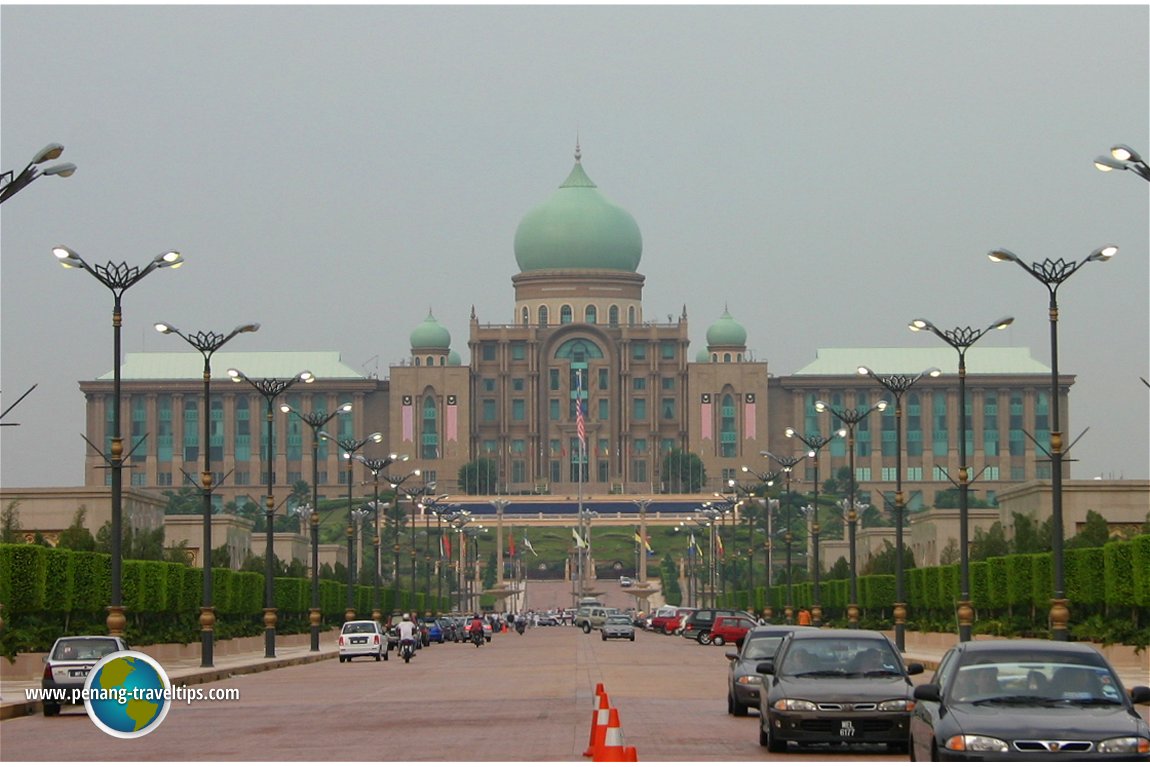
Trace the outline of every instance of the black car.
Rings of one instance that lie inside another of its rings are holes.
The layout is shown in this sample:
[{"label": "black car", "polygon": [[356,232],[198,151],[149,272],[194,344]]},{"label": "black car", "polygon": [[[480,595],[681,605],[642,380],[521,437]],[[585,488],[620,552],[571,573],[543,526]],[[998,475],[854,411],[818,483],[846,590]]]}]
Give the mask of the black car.
[{"label": "black car", "polygon": [[878,631],[842,629],[793,632],[784,639],[774,660],[760,663],[756,668],[763,677],[760,711],[759,741],[771,752],[785,752],[791,741],[801,744],[885,744],[889,750],[906,752],[910,713],[914,706],[913,691],[909,675],[922,673],[923,667],[918,662],[905,666],[894,643]]},{"label": "black car", "polygon": [[1101,653],[1090,645],[1044,640],[980,640],[960,643],[945,654],[931,682],[914,688],[916,706],[911,720],[910,743],[912,760],[1020,761],[1025,760],[1150,760],[1150,727],[1138,716],[1134,704],[1150,702],[1150,687],[1133,687],[1129,695]]},{"label": "black car", "polygon": [[685,638],[696,640],[701,644],[710,644],[710,630],[718,616],[737,616],[749,618],[753,621],[757,620],[755,616],[745,611],[732,609],[699,608],[695,610],[692,614],[683,619],[681,635]]},{"label": "black car", "polygon": [[742,640],[741,650],[726,652],[725,657],[731,661],[728,672],[728,713],[737,716],[746,716],[750,707],[758,708],[760,701],[760,690],[763,676],[757,671],[758,664],[764,661],[772,660],[784,638],[794,631],[806,631],[817,630],[809,626],[775,625],[766,625],[751,629]]}]

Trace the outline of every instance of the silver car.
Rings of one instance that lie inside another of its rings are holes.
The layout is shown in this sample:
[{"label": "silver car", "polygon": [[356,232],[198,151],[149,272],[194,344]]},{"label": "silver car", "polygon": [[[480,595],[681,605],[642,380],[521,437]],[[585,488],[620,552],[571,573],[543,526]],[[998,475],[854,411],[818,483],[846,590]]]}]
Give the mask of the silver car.
[{"label": "silver car", "polygon": [[[45,666],[42,678],[42,688],[46,690],[51,689],[78,691],[84,688],[89,674],[99,660],[109,654],[129,650],[128,646],[121,637],[93,636],[70,636],[57,639],[49,655],[45,657]],[[45,700],[43,704],[43,715],[52,716],[59,713],[61,705],[60,701],[49,701]]]},{"label": "silver car", "polygon": [[611,638],[627,639],[634,642],[635,636],[635,632],[634,627],[630,619],[624,614],[611,615],[606,618],[600,628],[601,637],[603,641]]}]

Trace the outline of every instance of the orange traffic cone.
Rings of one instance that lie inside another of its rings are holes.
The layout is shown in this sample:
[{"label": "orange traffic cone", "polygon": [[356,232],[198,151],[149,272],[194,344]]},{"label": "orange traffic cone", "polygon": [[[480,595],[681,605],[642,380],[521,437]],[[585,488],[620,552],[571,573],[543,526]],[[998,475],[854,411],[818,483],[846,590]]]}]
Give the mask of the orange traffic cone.
[{"label": "orange traffic cone", "polygon": [[[592,714],[592,724],[588,748],[582,754],[586,757],[594,757],[602,747],[604,743],[607,729],[613,715],[617,727],[618,719],[616,710],[608,707],[595,709]],[[601,696],[601,701],[606,702],[606,696]]]},{"label": "orange traffic cone", "polygon": [[603,744],[596,749],[591,761],[637,761],[637,752],[633,747],[629,749],[623,744],[623,736],[616,709],[610,708],[608,716],[608,722],[605,730]]}]

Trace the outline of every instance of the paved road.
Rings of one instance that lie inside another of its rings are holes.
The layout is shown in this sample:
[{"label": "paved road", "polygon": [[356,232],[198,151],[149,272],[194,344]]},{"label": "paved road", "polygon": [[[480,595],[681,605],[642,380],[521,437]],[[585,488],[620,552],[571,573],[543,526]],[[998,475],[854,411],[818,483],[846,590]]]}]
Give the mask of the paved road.
[{"label": "paved road", "polygon": [[[425,649],[407,666],[393,655],[388,663],[360,660],[345,665],[332,660],[237,677],[211,685],[238,688],[242,697],[238,702],[178,704],[157,731],[137,740],[117,740],[99,731],[80,709],[60,717],[31,716],[0,722],[4,761],[50,760],[281,761],[581,761],[589,737],[594,685],[601,681],[619,715],[625,743],[636,747],[641,761],[751,761],[768,757],[757,741],[757,717],[736,718],[726,714],[724,650],[670,637],[639,633],[635,642],[602,640],[570,628],[544,627],[529,630],[525,635],[501,634],[482,647],[452,643]],[[888,759],[880,748],[870,753],[848,752],[787,754],[787,760]]]}]

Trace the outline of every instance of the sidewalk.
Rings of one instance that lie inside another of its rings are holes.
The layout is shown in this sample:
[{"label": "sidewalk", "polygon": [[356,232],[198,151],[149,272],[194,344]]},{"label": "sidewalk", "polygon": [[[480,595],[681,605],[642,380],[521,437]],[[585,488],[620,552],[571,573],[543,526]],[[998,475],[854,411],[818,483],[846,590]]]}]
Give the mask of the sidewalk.
[{"label": "sidewalk", "polygon": [[[174,686],[202,684],[229,678],[234,675],[256,673],[273,669],[333,659],[338,657],[338,649],[334,639],[321,640],[319,652],[311,652],[307,643],[288,646],[277,645],[275,658],[265,658],[265,650],[229,653],[216,652],[213,666],[209,668],[201,667],[199,658],[190,658],[162,661],[162,665]],[[26,699],[24,692],[26,688],[39,688],[41,683],[39,675],[31,678],[20,679],[0,678],[0,720],[41,713],[41,703],[37,701],[31,702]]]}]

